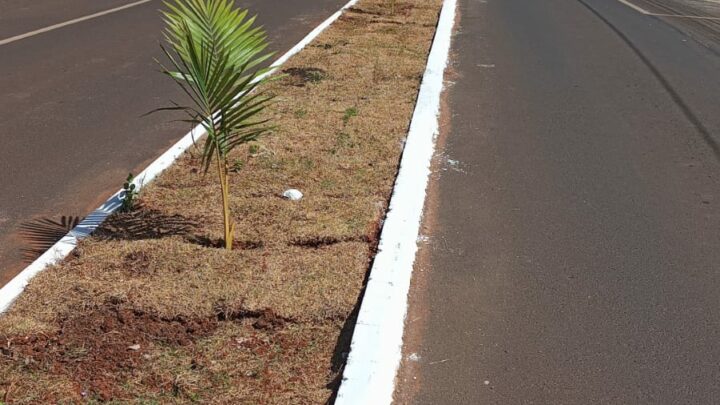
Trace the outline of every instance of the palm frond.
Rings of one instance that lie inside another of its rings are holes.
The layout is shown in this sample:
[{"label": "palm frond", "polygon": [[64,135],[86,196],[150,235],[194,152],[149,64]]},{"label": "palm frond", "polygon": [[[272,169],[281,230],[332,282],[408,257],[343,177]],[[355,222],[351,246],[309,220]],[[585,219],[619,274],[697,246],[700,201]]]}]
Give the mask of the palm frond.
[{"label": "palm frond", "polygon": [[163,48],[172,66],[172,70],[162,66],[163,72],[174,80],[188,96],[193,104],[184,107],[189,115],[203,125],[208,133],[203,150],[202,166],[207,171],[213,157],[223,158],[236,146],[256,138],[271,128],[262,126],[261,121],[252,123],[251,119],[262,111],[272,98],[265,94],[250,94],[265,80],[260,78],[268,69],[259,67],[273,55],[265,52],[267,45],[266,35],[262,28],[254,26],[255,17],[248,17],[248,11],[235,8],[233,0],[177,0],[166,3],[167,9],[163,14],[166,24],[165,37],[172,49],[172,53]]}]

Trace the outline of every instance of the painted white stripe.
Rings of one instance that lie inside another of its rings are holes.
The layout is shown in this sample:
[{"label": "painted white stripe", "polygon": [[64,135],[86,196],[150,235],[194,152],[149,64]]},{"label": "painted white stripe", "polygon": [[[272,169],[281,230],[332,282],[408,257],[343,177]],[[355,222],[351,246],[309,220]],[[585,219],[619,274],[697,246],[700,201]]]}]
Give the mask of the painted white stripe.
[{"label": "painted white stripe", "polygon": [[720,17],[704,16],[687,15],[667,14],[650,13],[649,15],[659,17],[677,18],[688,19],[707,20],[711,20],[720,21]]},{"label": "painted white stripe", "polygon": [[385,405],[391,403],[395,385],[395,378],[401,359],[405,316],[407,311],[407,299],[417,248],[417,241],[420,228],[431,163],[435,148],[435,140],[439,132],[440,100],[449,53],[455,16],[456,0],[445,0],[442,9],[432,47],[418,96],[399,170],[375,259],[371,271],[352,340],[350,352],[335,405]]},{"label": "painted white stripe", "polygon": [[0,46],[37,35],[58,29],[64,27],[99,17],[146,3],[153,0],[141,0],[136,2],[128,4],[111,9],[84,16],[64,22],[56,24],[36,30],[15,36],[1,40],[0,41]]},{"label": "painted white stripe", "polygon": [[[87,237],[111,214],[121,206],[121,191],[119,191],[89,215],[77,226],[9,282],[0,289],[0,314],[7,310],[22,292],[32,278],[48,266],[55,264],[67,256],[75,247],[79,241]],[[136,177],[134,182],[138,191],[174,163],[177,158],[193,145],[196,140],[205,135],[203,125],[198,125],[152,163]],[[344,10],[354,5],[359,0],[351,0],[312,31],[297,44],[278,59],[271,65],[272,69],[256,80],[260,80],[275,72],[279,67],[313,40],[324,30],[340,17]]]},{"label": "painted white stripe", "polygon": [[648,15],[651,13],[650,12],[626,0],[617,0],[621,3],[641,13],[642,14]]},{"label": "painted white stripe", "polygon": [[678,18],[690,19],[709,20],[716,20],[720,21],[720,17],[704,16],[685,15],[675,14],[670,14],[654,13],[647,10],[635,4],[628,0],[617,0],[621,3],[644,15],[659,17]]}]

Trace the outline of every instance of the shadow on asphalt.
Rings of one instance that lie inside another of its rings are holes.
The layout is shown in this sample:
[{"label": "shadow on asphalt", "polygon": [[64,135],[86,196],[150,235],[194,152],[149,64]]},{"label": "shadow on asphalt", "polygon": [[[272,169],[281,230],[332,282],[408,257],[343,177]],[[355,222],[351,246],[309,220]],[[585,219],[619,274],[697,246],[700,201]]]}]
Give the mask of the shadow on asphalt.
[{"label": "shadow on asphalt", "polygon": [[19,233],[23,240],[27,242],[27,246],[20,249],[23,259],[26,264],[31,263],[62,238],[80,223],[84,219],[78,216],[67,216],[63,215],[59,219],[43,218],[33,220],[23,223],[19,227]]}]

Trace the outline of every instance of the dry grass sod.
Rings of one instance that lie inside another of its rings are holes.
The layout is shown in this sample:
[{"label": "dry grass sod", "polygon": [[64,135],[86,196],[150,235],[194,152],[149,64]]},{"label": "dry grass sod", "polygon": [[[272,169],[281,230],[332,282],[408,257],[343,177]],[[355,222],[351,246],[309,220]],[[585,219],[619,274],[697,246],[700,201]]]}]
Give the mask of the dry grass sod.
[{"label": "dry grass sod", "polygon": [[[197,152],[190,151],[142,193],[138,211],[114,215],[97,235],[83,243],[68,260],[38,276],[0,323],[0,400],[9,403],[33,403],[95,401],[254,403],[321,403],[328,400],[340,368],[339,336],[357,301],[375,247],[378,230],[391,189],[442,0],[397,1],[363,0],[284,67],[287,76],[270,84],[268,90],[277,95],[276,102],[268,112],[279,126],[272,135],[235,153],[231,188],[237,250],[218,249],[222,217],[216,203],[220,198],[219,187],[196,171]],[[278,195],[290,186],[302,190],[306,198],[293,203]]]}]

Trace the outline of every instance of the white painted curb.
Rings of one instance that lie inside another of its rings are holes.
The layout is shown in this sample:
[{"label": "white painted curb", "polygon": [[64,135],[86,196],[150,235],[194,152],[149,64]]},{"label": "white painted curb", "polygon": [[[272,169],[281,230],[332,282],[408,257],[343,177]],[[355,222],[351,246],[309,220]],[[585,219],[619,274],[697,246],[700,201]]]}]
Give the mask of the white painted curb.
[{"label": "white painted curb", "polygon": [[[111,214],[121,207],[121,190],[116,193],[98,208],[86,217],[83,221],[9,282],[0,289],[0,314],[7,310],[22,292],[33,277],[49,266],[55,264],[67,256],[75,247],[79,241],[87,237]],[[193,145],[195,140],[205,135],[202,125],[198,125],[152,163],[136,177],[134,182],[138,191],[174,163],[177,158]],[[298,43],[273,63],[270,70],[257,79],[259,80],[274,73],[283,64],[306,46],[341,16],[344,10],[356,4],[358,0],[351,0],[313,30]]]},{"label": "white painted curb", "polygon": [[407,308],[407,299],[417,248],[417,240],[420,228],[431,162],[439,129],[440,98],[449,54],[457,0],[445,0],[442,9],[423,78],[388,211],[381,235],[377,254],[372,267],[353,336],[349,355],[335,405],[383,405],[392,403],[396,374],[401,361],[404,325]]}]

